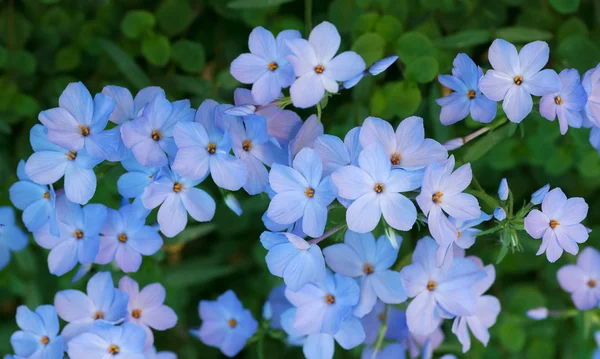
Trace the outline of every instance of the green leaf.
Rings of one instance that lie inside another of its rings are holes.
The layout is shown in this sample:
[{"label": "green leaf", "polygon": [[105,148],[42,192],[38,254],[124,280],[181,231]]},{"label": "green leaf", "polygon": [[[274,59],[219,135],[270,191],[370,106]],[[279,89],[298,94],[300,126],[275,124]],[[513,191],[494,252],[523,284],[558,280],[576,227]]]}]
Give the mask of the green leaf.
[{"label": "green leaf", "polygon": [[398,40],[397,45],[397,54],[403,63],[408,63],[422,56],[431,56],[435,57],[436,51],[430,39],[422,33],[415,32],[404,33]]},{"label": "green leaf", "polygon": [[205,259],[196,259],[192,261],[190,260],[177,266],[169,267],[165,274],[164,282],[176,288],[185,288],[194,286],[196,287],[209,282],[229,275],[241,269],[240,267],[234,267],[217,263],[214,258],[207,258]]},{"label": "green leaf", "polygon": [[439,69],[438,62],[434,57],[428,56],[424,56],[416,59],[408,63],[405,72],[407,77],[412,77],[418,82],[423,83],[427,83],[433,81],[438,73]]},{"label": "green leaf", "polygon": [[100,46],[104,49],[114,62],[117,67],[129,82],[138,90],[145,87],[151,86],[152,82],[144,72],[133,60],[129,55],[124,52],[116,45],[112,42],[101,38],[98,42]]},{"label": "green leaf", "polygon": [[26,75],[30,75],[34,73],[36,69],[37,65],[37,61],[35,57],[30,53],[24,50],[12,50],[14,51],[9,51],[8,55],[7,68],[14,70]]},{"label": "green leaf", "polygon": [[387,105],[396,116],[403,118],[410,116],[418,109],[422,98],[421,93],[416,83],[409,81],[403,81],[401,82],[391,83],[386,86],[385,91],[386,101]]},{"label": "green leaf", "polygon": [[357,38],[364,33],[373,32],[381,16],[377,13],[366,13],[357,18],[357,20],[353,23],[352,30],[352,37],[356,39]]},{"label": "green leaf", "polygon": [[499,325],[499,336],[498,338],[500,342],[509,352],[516,353],[520,352],[524,348],[526,341],[527,335],[519,318],[512,316],[507,315],[503,321]]},{"label": "green leaf", "polygon": [[490,42],[491,37],[490,30],[476,29],[474,30],[467,30],[458,32],[440,39],[436,43],[437,46],[444,49],[458,49],[480,45]]},{"label": "green leaf", "polygon": [[587,37],[580,36],[568,37],[565,41],[560,43],[557,52],[562,65],[565,67],[571,67],[576,69],[582,73],[591,68],[595,67],[600,57],[600,49],[598,45]]},{"label": "green leaf", "polygon": [[552,33],[545,31],[533,28],[515,26],[513,27],[507,27],[498,29],[496,33],[496,37],[503,39],[509,42],[514,42],[519,43],[535,41],[539,40],[546,41],[552,39],[553,37]]},{"label": "green leaf", "polygon": [[73,46],[69,46],[62,49],[57,52],[55,59],[55,66],[57,70],[62,71],[69,71],[74,69],[78,67],[80,63],[81,59],[81,52],[78,47]]},{"label": "green leaf", "polygon": [[294,1],[292,0],[233,0],[228,3],[228,7],[235,9],[243,9],[260,8],[277,6]]},{"label": "green leaf", "polygon": [[202,44],[184,39],[181,39],[174,44],[172,48],[172,53],[171,55],[175,63],[186,72],[198,72],[205,67],[205,51]]},{"label": "green leaf", "polygon": [[154,16],[151,12],[144,10],[134,10],[127,12],[121,23],[121,30],[123,34],[127,37],[131,39],[136,39],[140,37],[145,31],[150,30],[155,26],[156,20]]},{"label": "green leaf", "polygon": [[565,40],[570,37],[575,36],[587,36],[589,32],[588,28],[584,21],[577,17],[573,16],[566,21],[561,24],[557,31],[557,39],[559,43]]},{"label": "green leaf", "polygon": [[194,20],[195,14],[188,1],[184,0],[166,0],[161,4],[156,13],[156,17],[159,25],[166,35],[170,37],[178,34],[184,31]]},{"label": "green leaf", "polygon": [[465,162],[474,162],[482,157],[496,146],[497,144],[513,135],[517,128],[517,124],[513,123],[508,123],[503,126],[480,138],[473,144],[469,147],[464,157]]},{"label": "green leaf", "polygon": [[37,115],[39,111],[39,105],[37,101],[34,97],[24,94],[18,94],[13,100],[12,106],[16,114],[20,116],[27,117],[33,117]]},{"label": "green leaf", "polygon": [[167,64],[169,60],[171,53],[171,49],[170,45],[169,40],[166,36],[162,35],[154,34],[149,34],[144,37],[142,42],[141,51],[145,58],[152,64],[156,66],[163,66]]},{"label": "green leaf", "polygon": [[562,14],[568,14],[576,12],[579,7],[580,3],[580,0],[549,0],[550,5],[558,12]]},{"label": "green leaf", "polygon": [[351,49],[356,52],[363,57],[367,66],[378,60],[382,57],[384,52],[385,42],[381,36],[375,33],[367,33],[360,36],[354,43]]},{"label": "green leaf", "polygon": [[376,24],[375,31],[384,39],[386,43],[390,43],[397,39],[403,31],[403,25],[396,17],[388,15],[384,15]]}]

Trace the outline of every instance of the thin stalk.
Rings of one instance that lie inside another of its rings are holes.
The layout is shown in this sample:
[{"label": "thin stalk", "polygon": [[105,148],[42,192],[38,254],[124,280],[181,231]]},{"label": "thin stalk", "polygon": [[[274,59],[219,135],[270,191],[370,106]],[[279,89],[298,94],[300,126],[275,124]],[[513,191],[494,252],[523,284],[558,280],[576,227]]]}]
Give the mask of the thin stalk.
[{"label": "thin stalk", "polygon": [[307,39],[312,29],[312,0],[305,0],[305,33]]},{"label": "thin stalk", "polygon": [[311,244],[316,244],[325,239],[336,233],[342,229],[346,227],[346,224],[341,224],[332,228],[326,232],[321,236],[313,239],[308,242]]},{"label": "thin stalk", "polygon": [[384,318],[380,327],[376,341],[373,348],[373,352],[371,358],[371,359],[375,359],[383,344],[383,341],[388,328],[387,323],[388,311],[388,307],[386,304],[384,314]]}]

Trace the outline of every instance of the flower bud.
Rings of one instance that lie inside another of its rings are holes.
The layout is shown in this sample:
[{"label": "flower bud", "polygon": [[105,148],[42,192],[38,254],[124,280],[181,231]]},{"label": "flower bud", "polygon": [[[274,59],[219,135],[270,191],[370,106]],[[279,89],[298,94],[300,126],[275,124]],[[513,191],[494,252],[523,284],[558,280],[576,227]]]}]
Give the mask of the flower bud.
[{"label": "flower bud", "polygon": [[549,183],[533,193],[531,197],[531,201],[530,202],[535,205],[540,205],[548,192],[550,188],[550,187]]},{"label": "flower bud", "polygon": [[494,218],[495,218],[499,221],[503,221],[506,217],[506,213],[504,209],[500,207],[498,207],[494,210],[493,214]]},{"label": "flower bud", "polygon": [[544,307],[539,307],[527,311],[526,315],[530,318],[536,320],[542,320],[547,318],[548,316],[548,309]]},{"label": "flower bud", "polygon": [[500,183],[498,190],[498,195],[500,199],[500,200],[505,201],[508,199],[509,191],[508,183],[507,182],[506,178],[503,178]]}]

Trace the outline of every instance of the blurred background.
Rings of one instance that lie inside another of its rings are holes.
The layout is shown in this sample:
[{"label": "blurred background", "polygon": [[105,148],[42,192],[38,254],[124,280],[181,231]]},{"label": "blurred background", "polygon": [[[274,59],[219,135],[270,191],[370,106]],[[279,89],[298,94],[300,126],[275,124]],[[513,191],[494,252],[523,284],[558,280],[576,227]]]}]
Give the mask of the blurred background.
[{"label": "blurred background", "polygon": [[[285,29],[298,29],[306,36],[306,2],[299,0],[0,0],[0,206],[9,206],[8,189],[16,180],[16,163],[32,154],[28,137],[40,111],[57,106],[59,95],[69,82],[82,81],[94,95],[108,84],[124,86],[134,92],[151,84],[163,87],[170,100],[189,98],[195,108],[206,98],[232,104],[234,89],[241,85],[229,75],[229,64],[238,54],[246,52],[249,32],[259,24],[275,33]],[[341,50],[353,49],[363,56],[368,65],[381,57],[397,54],[400,58],[385,74],[365,79],[356,87],[331,98],[322,116],[326,132],[341,136],[369,115],[385,118],[395,125],[410,114],[424,117],[427,135],[441,142],[474,132],[480,125],[468,119],[447,129],[439,123],[440,107],[433,101],[446,93],[435,78],[451,71],[453,57],[463,51],[485,68],[489,68],[486,51],[494,38],[501,37],[520,46],[534,40],[548,41],[551,50],[549,67],[559,71],[570,66],[583,73],[600,62],[600,0],[334,0],[308,1],[313,26],[326,19],[336,25],[342,36]],[[226,208],[218,188],[206,181],[203,185],[219,203],[214,221],[204,225],[191,221],[186,230],[175,238],[166,240],[162,251],[144,261],[141,270],[131,276],[142,284],[160,282],[167,287],[167,304],[175,309],[180,319],[176,328],[155,334],[157,349],[176,351],[180,358],[221,358],[219,350],[205,346],[187,333],[189,328],[199,327],[198,300],[214,298],[231,288],[258,319],[270,289],[281,281],[268,273],[258,237],[264,228],[260,218],[268,205],[266,194],[252,197],[236,192],[245,213],[239,218]],[[560,310],[573,308],[570,297],[557,286],[556,273],[559,267],[576,259],[566,254],[554,265],[535,255],[540,242],[523,235],[520,240],[525,252],[510,254],[497,266],[497,280],[490,292],[501,300],[502,309],[487,348],[475,341],[469,354],[460,355],[460,346],[446,322],[446,340],[436,353],[453,353],[466,358],[591,358],[594,330],[600,329],[598,316],[582,312],[573,317],[535,322],[525,317],[525,311],[538,305]],[[589,129],[570,129],[565,137],[559,134],[558,125],[532,113],[519,128],[505,126],[455,152],[458,161],[471,161],[475,176],[488,192],[494,195],[501,177],[506,177],[515,197],[515,207],[528,200],[532,192],[547,183],[561,187],[569,197],[584,196],[591,209],[585,224],[595,230],[599,219],[600,159],[588,141]],[[46,262],[47,252],[32,242],[0,272],[0,355],[11,352],[9,337],[17,328],[14,320],[15,308],[23,303],[31,308],[52,302],[56,291],[69,288],[84,289],[88,276],[72,285],[73,272],[59,278],[49,275]],[[96,167],[99,183],[93,202],[118,208],[117,178],[125,171],[120,164]],[[481,237],[468,253],[480,255],[486,263],[494,263],[500,248],[498,237]],[[268,338],[264,343],[266,358],[302,357],[301,350]],[[404,236],[398,263],[408,263],[416,240],[425,234],[415,229]],[[345,352],[338,347],[335,358],[359,358],[361,349]],[[250,344],[238,357],[258,358],[256,343]],[[94,271],[111,270],[116,283],[123,273],[111,266],[94,267]],[[598,226],[586,244],[598,247]],[[344,219],[343,212],[330,214],[333,219]],[[300,111],[305,119],[311,111]]]}]

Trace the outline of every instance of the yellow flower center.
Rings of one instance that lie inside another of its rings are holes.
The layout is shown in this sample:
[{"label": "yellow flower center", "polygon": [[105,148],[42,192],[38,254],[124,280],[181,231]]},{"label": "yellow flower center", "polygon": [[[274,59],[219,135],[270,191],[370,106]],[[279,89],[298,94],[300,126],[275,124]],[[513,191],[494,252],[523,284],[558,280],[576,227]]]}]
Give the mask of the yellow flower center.
[{"label": "yellow flower center", "polygon": [[392,164],[393,165],[399,165],[402,156],[400,155],[402,154],[394,153],[393,153],[390,159],[390,161]]},{"label": "yellow flower center", "polygon": [[151,133],[151,137],[154,141],[158,141],[164,136],[160,135],[160,130],[156,130]]},{"label": "yellow flower center", "polygon": [[103,312],[102,312],[99,311],[95,312],[94,316],[94,320],[96,320],[103,319],[104,315]]},{"label": "yellow flower center", "polygon": [[554,99],[554,101],[556,105],[560,105],[563,104],[563,101],[561,97],[560,96],[556,96]]},{"label": "yellow flower center", "polygon": [[553,219],[549,223],[550,228],[554,229],[555,228],[560,224],[559,222]]},{"label": "yellow flower center", "polygon": [[119,347],[113,344],[113,345],[110,346],[108,350],[110,354],[115,355],[119,354]]},{"label": "yellow flower center", "polygon": [[177,193],[178,193],[185,189],[185,188],[182,184],[178,183],[175,183],[173,186],[173,191]]},{"label": "yellow flower center", "polygon": [[363,270],[365,274],[369,275],[373,273],[374,271],[374,269],[372,265],[370,264],[366,264],[363,266]]},{"label": "yellow flower center", "polygon": [[588,287],[593,288],[595,287],[597,283],[596,280],[592,279],[590,279],[587,283]]},{"label": "yellow flower center", "polygon": [[209,143],[207,147],[207,151],[211,154],[214,154],[216,151],[216,147],[217,147],[215,143]]},{"label": "yellow flower center", "polygon": [[87,126],[79,125],[78,124],[79,131],[78,129],[78,133],[85,137],[89,136],[90,132],[89,128]]},{"label": "yellow flower center", "polygon": [[475,98],[476,96],[476,92],[473,90],[469,90],[467,94],[467,97],[471,100]]},{"label": "yellow flower center", "polygon": [[382,193],[385,189],[384,185],[380,183],[377,183],[374,188],[375,192],[378,193]]},{"label": "yellow flower center", "polygon": [[279,67],[277,63],[276,62],[272,62],[268,64],[269,70],[271,71],[275,71]]},{"label": "yellow flower center", "polygon": [[228,320],[228,325],[232,328],[236,328],[237,326],[237,321],[235,319],[232,319]]},{"label": "yellow flower center", "polygon": [[441,198],[443,197],[443,193],[439,192],[435,192],[432,197],[432,201],[439,204],[442,203]]},{"label": "yellow flower center", "polygon": [[460,239],[461,235],[461,233],[459,230],[457,233],[457,239]]},{"label": "yellow flower center", "polygon": [[252,148],[252,142],[249,140],[245,140],[242,145],[243,150],[246,151],[246,152],[251,150]]},{"label": "yellow flower center", "polygon": [[43,196],[44,199],[50,199],[51,197],[50,193],[49,192],[45,192]]},{"label": "yellow flower center", "polygon": [[318,65],[315,67],[315,71],[317,74],[321,74],[323,73],[325,68],[324,67],[323,65]]},{"label": "yellow flower center", "polygon": [[82,239],[84,235],[82,231],[80,230],[76,230],[73,234],[76,239]]},{"label": "yellow flower center", "polygon": [[304,193],[306,196],[311,198],[314,197],[315,190],[309,187],[307,187],[305,191],[304,192]]},{"label": "yellow flower center", "polygon": [[77,157],[77,152],[70,150],[69,149],[68,153],[65,154],[68,158],[69,161],[75,160]]},{"label": "yellow flower center", "polygon": [[132,315],[134,318],[139,319],[141,317],[142,311],[141,309],[136,309],[132,311]]},{"label": "yellow flower center", "polygon": [[326,295],[325,297],[324,295],[324,299],[325,303],[330,304],[330,305],[335,303],[335,297],[332,295]]},{"label": "yellow flower center", "polygon": [[47,345],[50,341],[49,337],[46,336],[42,336],[40,339],[40,341],[43,345]]},{"label": "yellow flower center", "polygon": [[436,289],[437,288],[437,284],[436,282],[431,280],[427,284],[427,290],[432,291]]},{"label": "yellow flower center", "polygon": [[517,85],[521,85],[523,81],[523,80],[522,76],[516,76],[514,79],[514,83]]},{"label": "yellow flower center", "polygon": [[118,240],[123,243],[125,243],[126,242],[128,238],[126,234],[125,233],[121,233],[120,235],[119,233]]}]

